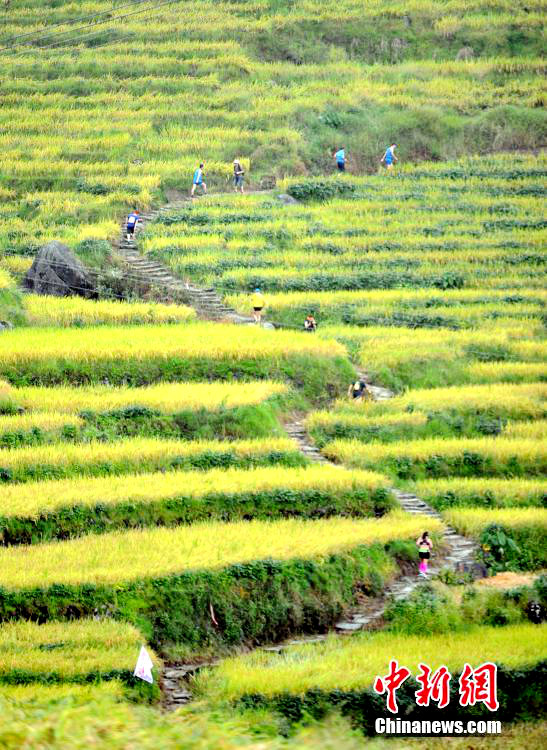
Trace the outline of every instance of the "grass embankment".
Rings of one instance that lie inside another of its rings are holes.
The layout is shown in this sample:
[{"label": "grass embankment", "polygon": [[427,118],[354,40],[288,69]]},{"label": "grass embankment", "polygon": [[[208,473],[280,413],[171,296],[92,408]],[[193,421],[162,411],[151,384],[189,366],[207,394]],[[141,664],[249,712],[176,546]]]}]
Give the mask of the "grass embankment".
[{"label": "grass embankment", "polygon": [[540,442],[530,439],[491,438],[485,437],[473,439],[434,439],[414,440],[389,444],[364,444],[355,440],[335,440],[323,449],[326,455],[351,467],[377,470],[401,479],[411,479],[442,478],[451,476],[472,477],[490,476],[495,477],[541,477],[547,473],[547,450]]},{"label": "grass embankment", "polygon": [[286,469],[275,468],[214,470],[203,472],[163,472],[115,477],[36,482],[3,488],[0,504],[0,540],[5,544],[31,543],[123,529],[158,525],[171,526],[209,520],[227,521],[297,517],[318,518],[341,515],[354,517],[381,516],[394,506],[387,479],[381,475],[359,471],[347,472],[331,466],[313,466],[308,468]]},{"label": "grass embankment", "polygon": [[0,336],[0,375],[18,386],[97,383],[107,379],[112,384],[148,385],[159,380],[176,381],[242,380],[271,379],[298,383],[305,396],[323,400],[340,394],[353,374],[343,346],[333,341],[326,341],[303,334],[217,324],[199,323],[185,326],[102,327],[95,329],[38,329],[11,331]]},{"label": "grass embankment", "polygon": [[[375,521],[350,519],[262,521],[227,523],[210,522],[172,529],[156,529],[91,536],[63,542],[0,549],[0,619],[82,618],[106,607],[112,617],[136,623],[151,643],[174,655],[222,649],[240,644],[277,641],[295,632],[321,632],[353,602],[358,592],[376,596],[396,570],[395,556],[413,556],[414,540],[422,528],[422,520],[395,512]],[[429,525],[434,536],[442,525],[433,519]]]},{"label": "grass embankment", "polygon": [[196,469],[203,470],[219,467],[252,467],[276,464],[287,466],[304,466],[308,461],[289,438],[270,438],[237,441],[207,440],[188,441],[138,437],[107,443],[97,441],[85,444],[56,443],[50,445],[28,446],[0,451],[0,480],[7,482],[26,482],[36,480],[68,477],[113,475],[175,469]]},{"label": "grass embankment", "polygon": [[28,445],[35,445],[55,441],[63,437],[67,438],[77,433],[84,425],[84,421],[80,416],[45,411],[41,413],[15,414],[0,415],[0,448],[13,448]]},{"label": "grass embankment", "polygon": [[[201,691],[213,700],[235,702],[245,708],[270,708],[279,712],[290,722],[301,720],[307,713],[319,719],[334,709],[347,716],[367,734],[373,733],[375,717],[386,715],[385,697],[374,694],[371,686],[377,675],[385,674],[387,666],[393,658],[417,675],[419,663],[425,663],[434,670],[443,664],[457,676],[466,661],[475,667],[489,660],[498,664],[498,697],[501,715],[508,721],[521,717],[537,719],[544,715],[542,662],[547,654],[546,627],[523,624],[504,628],[474,627],[465,632],[453,633],[448,641],[445,634],[412,636],[384,632],[359,634],[350,639],[329,638],[326,642],[294,647],[277,654],[258,650],[252,654],[225,660],[215,671],[203,671],[196,679]],[[439,718],[437,710],[416,707],[414,692],[417,684],[411,678],[398,690],[397,697],[400,712],[405,719],[426,718]],[[493,717],[484,706],[466,710],[458,705],[457,680],[454,676],[451,685],[451,708],[446,708],[442,718],[454,718],[455,705],[460,719],[465,715]]]},{"label": "grass embankment", "polygon": [[443,511],[443,518],[458,531],[483,542],[482,553],[487,563],[499,569],[536,570],[543,568],[547,565],[547,508],[519,508],[488,509],[482,508],[454,508]]},{"label": "grass embankment", "polygon": [[[301,404],[301,398],[285,384],[267,381],[244,383],[164,383],[143,387],[115,387],[100,385],[73,387],[66,386],[13,388],[6,383],[4,387],[0,386],[0,410],[7,412],[24,412],[20,418],[0,417],[0,445],[11,446],[51,442],[62,437],[73,442],[87,442],[98,439],[108,441],[127,436],[155,436],[164,438],[209,439],[259,438],[283,433],[278,417],[280,411]],[[39,417],[44,410],[56,412],[49,419]],[[70,415],[64,421],[61,412]],[[77,413],[84,419],[75,419]]]}]

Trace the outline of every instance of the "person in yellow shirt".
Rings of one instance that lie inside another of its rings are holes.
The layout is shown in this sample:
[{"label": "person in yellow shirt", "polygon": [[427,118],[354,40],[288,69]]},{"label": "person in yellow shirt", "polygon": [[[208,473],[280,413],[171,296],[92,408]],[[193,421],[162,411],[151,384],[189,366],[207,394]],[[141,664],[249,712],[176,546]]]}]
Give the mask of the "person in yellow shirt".
[{"label": "person in yellow shirt", "polygon": [[255,323],[260,324],[261,322],[262,311],[265,305],[264,297],[261,292],[260,288],[256,288],[254,292],[251,297],[251,304],[253,308],[253,315]]}]

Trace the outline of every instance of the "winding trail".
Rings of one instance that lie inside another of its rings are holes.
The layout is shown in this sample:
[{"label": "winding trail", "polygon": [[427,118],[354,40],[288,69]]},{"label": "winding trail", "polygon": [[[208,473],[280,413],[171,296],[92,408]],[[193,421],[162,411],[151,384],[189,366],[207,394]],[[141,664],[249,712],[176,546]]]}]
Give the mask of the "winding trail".
[{"label": "winding trail", "polygon": [[[415,575],[402,575],[396,581],[386,588],[383,597],[368,602],[351,610],[345,618],[334,625],[335,631],[339,633],[353,633],[374,625],[382,616],[389,600],[405,598],[425,580]],[[442,544],[447,553],[442,562],[454,570],[471,570],[474,562],[477,546],[474,542],[460,535],[451,527],[446,524],[442,536]],[[286,432],[294,439],[302,453],[309,459],[318,463],[340,466],[326,458],[311,441],[302,422],[298,420],[293,420],[285,425]],[[391,487],[392,492],[402,509],[411,514],[443,520],[441,514],[416,495]],[[371,384],[366,373],[358,371],[358,375],[366,381],[375,401],[387,400],[395,396],[394,392],[384,387]],[[429,567],[430,574],[435,575],[441,570],[438,563]],[[305,641],[310,639],[303,638],[290,641],[288,645]],[[284,645],[271,647],[274,650],[282,649]]]},{"label": "winding trail", "polygon": [[[202,288],[181,280],[160,262],[146,258],[139,254],[136,240],[128,243],[123,226],[120,239],[116,248],[126,262],[132,275],[167,292],[166,301],[178,300],[193,307],[200,318],[242,324],[253,323],[252,319],[238,314],[233,308],[227,307],[213,288]],[[381,597],[364,599],[362,603],[350,610],[343,619],[335,623],[330,631],[341,635],[349,635],[378,626],[389,602],[405,598],[425,580],[414,574],[400,576],[387,587]],[[205,664],[167,664],[162,675],[161,684],[164,697],[163,705],[166,710],[174,710],[193,699],[188,686],[188,678],[201,668],[215,663]],[[453,528],[445,525],[442,548],[448,553],[429,569],[431,574],[438,574],[441,562],[455,570],[472,570],[477,547],[474,542],[458,534]],[[325,457],[312,442],[301,419],[295,418],[284,425],[286,432],[296,443],[300,451],[312,462],[344,468]],[[440,514],[416,495],[391,487],[392,492],[402,509],[413,515],[442,519]],[[324,640],[328,634],[318,634],[297,637],[282,643],[260,648],[266,650],[279,652],[296,645]],[[391,390],[371,383],[366,373],[358,372],[358,376],[366,381],[374,400],[383,401],[396,396]],[[180,209],[188,201],[182,200],[142,214],[141,218],[144,225],[165,213]]]}]

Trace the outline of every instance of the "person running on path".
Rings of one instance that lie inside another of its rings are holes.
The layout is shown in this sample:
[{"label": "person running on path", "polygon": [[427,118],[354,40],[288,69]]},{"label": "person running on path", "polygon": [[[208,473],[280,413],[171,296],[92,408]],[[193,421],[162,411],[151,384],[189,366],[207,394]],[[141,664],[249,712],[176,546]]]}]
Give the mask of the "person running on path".
[{"label": "person running on path", "polygon": [[313,315],[309,313],[304,322],[304,329],[309,332],[315,332],[317,327],[317,324]]},{"label": "person running on path", "polygon": [[193,182],[191,192],[191,196],[194,196],[195,191],[197,186],[201,186],[204,194],[208,193],[206,184],[203,179],[203,172],[204,164],[200,162],[199,168],[196,169],[193,176]]},{"label": "person running on path", "polygon": [[359,399],[368,398],[369,394],[365,381],[361,377],[359,379],[351,383],[348,389],[348,397],[357,400]]},{"label": "person running on path", "polygon": [[428,561],[430,558],[433,545],[430,539],[427,531],[424,531],[422,535],[415,541],[418,548],[420,561],[418,576],[427,578],[428,566]]},{"label": "person running on path", "polygon": [[265,305],[264,297],[261,292],[260,288],[257,287],[254,292],[251,298],[251,304],[253,308],[253,315],[255,323],[260,324],[261,322],[262,311]]},{"label": "person running on path", "polygon": [[239,160],[235,159],[233,163],[234,175],[234,191],[238,193],[238,188],[243,195],[244,189],[243,185],[244,181],[244,175],[245,173],[241,164]]},{"label": "person running on path", "polygon": [[393,169],[393,163],[399,160],[395,155],[396,144],[393,144],[387,148],[383,157],[382,158],[380,164],[385,163],[386,168],[389,170]]},{"label": "person running on path", "polygon": [[346,160],[345,149],[341,148],[333,154],[336,161],[338,170],[342,172],[346,171],[345,170]]},{"label": "person running on path", "polygon": [[137,224],[141,221],[138,210],[134,209],[127,217],[126,226],[127,240],[132,241],[134,237],[134,234]]}]

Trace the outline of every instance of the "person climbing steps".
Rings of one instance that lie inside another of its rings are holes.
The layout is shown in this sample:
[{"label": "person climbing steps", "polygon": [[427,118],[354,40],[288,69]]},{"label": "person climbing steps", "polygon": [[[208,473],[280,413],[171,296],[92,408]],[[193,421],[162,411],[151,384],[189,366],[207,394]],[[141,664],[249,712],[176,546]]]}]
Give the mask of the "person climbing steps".
[{"label": "person climbing steps", "polygon": [[253,316],[255,323],[260,324],[261,320],[262,312],[265,305],[265,301],[264,297],[261,292],[260,288],[257,287],[254,292],[251,298],[251,304],[253,308]]},{"label": "person climbing steps", "polygon": [[134,237],[135,230],[139,221],[141,221],[138,210],[134,209],[127,217],[126,226],[127,241],[132,241]]},{"label": "person climbing steps", "polygon": [[420,577],[427,578],[428,562],[431,556],[431,552],[433,545],[430,539],[427,531],[424,531],[422,535],[415,541],[418,548],[420,561],[419,570],[418,574]]}]

